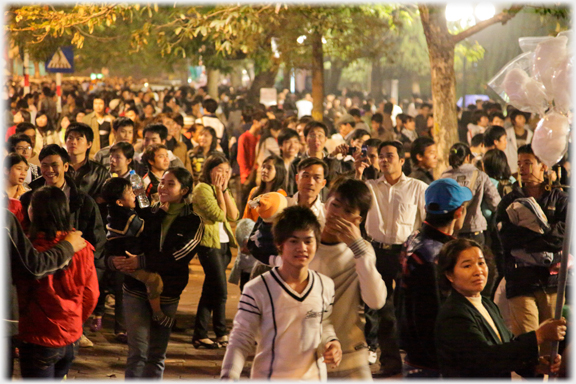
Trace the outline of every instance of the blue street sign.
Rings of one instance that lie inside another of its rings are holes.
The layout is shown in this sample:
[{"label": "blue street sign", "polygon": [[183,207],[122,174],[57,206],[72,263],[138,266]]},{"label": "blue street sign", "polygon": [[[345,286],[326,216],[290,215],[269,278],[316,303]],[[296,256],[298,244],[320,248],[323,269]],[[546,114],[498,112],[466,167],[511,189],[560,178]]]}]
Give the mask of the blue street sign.
[{"label": "blue street sign", "polygon": [[74,73],[74,55],[72,46],[66,46],[64,47],[60,47],[54,54],[45,64],[45,68],[47,72],[58,73],[56,72],[65,73]]}]

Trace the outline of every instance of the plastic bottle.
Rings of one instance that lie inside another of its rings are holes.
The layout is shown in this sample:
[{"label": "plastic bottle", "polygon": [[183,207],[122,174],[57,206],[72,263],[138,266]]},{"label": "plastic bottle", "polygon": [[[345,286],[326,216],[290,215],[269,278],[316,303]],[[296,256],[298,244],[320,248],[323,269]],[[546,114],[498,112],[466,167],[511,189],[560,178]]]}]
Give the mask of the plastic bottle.
[{"label": "plastic bottle", "polygon": [[150,203],[145,193],[144,189],[144,185],[141,177],[133,170],[131,170],[129,179],[132,185],[133,190],[136,195],[140,208],[145,208],[150,206]]}]

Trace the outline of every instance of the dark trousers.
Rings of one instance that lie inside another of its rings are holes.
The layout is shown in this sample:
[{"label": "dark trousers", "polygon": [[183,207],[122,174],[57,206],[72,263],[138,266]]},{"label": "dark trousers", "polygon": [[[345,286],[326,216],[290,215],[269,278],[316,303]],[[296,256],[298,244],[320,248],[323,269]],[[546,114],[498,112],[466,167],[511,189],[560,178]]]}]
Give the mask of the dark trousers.
[{"label": "dark trousers", "polygon": [[[374,347],[374,344],[379,345],[381,353],[380,358],[381,368],[387,370],[401,370],[402,364],[399,347],[399,341],[396,316],[395,317],[394,299],[395,293],[393,287],[394,282],[399,283],[400,270],[399,256],[402,245],[395,245],[387,249],[380,248],[377,243],[372,243],[376,254],[376,266],[384,281],[387,289],[387,298],[384,306],[380,310],[375,310],[368,308],[365,313],[366,320],[365,333],[369,347]],[[377,329],[377,344],[374,338]]]},{"label": "dark trousers", "polygon": [[217,338],[227,334],[225,311],[227,296],[227,290],[226,269],[231,260],[231,252],[227,243],[221,243],[221,248],[219,249],[200,246],[198,249],[198,257],[205,274],[205,278],[195,320],[194,339],[202,339],[208,337],[208,325],[212,313],[212,318],[213,330]]},{"label": "dark trousers", "polygon": [[125,324],[123,306],[123,292],[124,274],[118,271],[111,271],[113,275],[114,281],[114,295],[115,299],[114,314],[114,334],[122,333],[126,332],[126,328]]},{"label": "dark trousers", "polygon": [[106,277],[107,271],[105,267],[96,265],[96,272],[99,286],[99,290],[100,294],[98,299],[97,304],[93,312],[93,316],[103,316],[105,311],[105,301],[107,293],[108,286]]},{"label": "dark trousers", "polygon": [[54,348],[42,346],[35,344],[23,342],[20,348],[20,360],[21,374],[23,378],[55,378],[62,379],[68,372],[70,367],[78,352],[79,340],[65,347]]}]

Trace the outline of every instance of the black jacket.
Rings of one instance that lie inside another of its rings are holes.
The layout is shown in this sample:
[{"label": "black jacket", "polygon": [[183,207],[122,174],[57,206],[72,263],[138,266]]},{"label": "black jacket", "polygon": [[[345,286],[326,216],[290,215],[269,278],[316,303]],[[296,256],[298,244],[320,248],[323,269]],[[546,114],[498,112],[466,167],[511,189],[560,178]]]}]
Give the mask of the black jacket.
[{"label": "black jacket", "polygon": [[[204,226],[201,218],[193,212],[192,204],[187,204],[172,223],[161,247],[160,242],[161,225],[167,213],[159,208],[159,202],[152,206],[142,210],[137,209],[139,216],[145,221],[144,230],[140,236],[142,248],[145,253],[138,256],[139,268],[158,273],[161,277],[164,285],[162,297],[179,298],[188,282],[189,274],[188,264],[196,253],[204,232]],[[124,290],[142,297],[146,297],[146,288],[143,283],[129,276],[125,276]]]},{"label": "black jacket", "polygon": [[11,283],[15,276],[24,276],[39,279],[52,274],[67,266],[74,254],[74,251],[71,244],[66,241],[61,241],[55,246],[44,252],[38,252],[31,243],[14,215],[6,209],[5,211],[6,217],[5,229],[7,230],[7,237],[9,249],[9,256],[10,280],[9,313],[6,319],[14,321],[9,322],[9,334],[13,335],[17,333],[18,329],[16,320],[18,320],[18,303],[17,294],[15,286]]},{"label": "black jacket", "polygon": [[434,181],[434,178],[431,172],[422,168],[417,166],[413,166],[412,171],[408,176],[422,181],[429,185]]},{"label": "black jacket", "polygon": [[[78,190],[74,182],[69,176],[65,175],[66,184],[70,187],[70,198],[69,205],[72,227],[82,232],[82,237],[92,244],[95,249],[94,253],[95,265],[100,268],[104,268],[103,252],[106,240],[106,235],[100,212],[98,206],[90,196],[83,192]],[[29,221],[27,215],[27,211],[33,191],[45,185],[45,178],[40,178],[29,184],[31,190],[22,195],[20,199],[25,213],[25,220]]]},{"label": "black jacket", "polygon": [[80,167],[76,172],[71,165],[69,168],[67,174],[74,182],[79,190],[87,194],[95,200],[99,197],[103,185],[106,180],[110,178],[110,172],[101,164],[92,160],[88,160],[85,164]]},{"label": "black jacket", "polygon": [[398,289],[397,316],[401,347],[407,352],[406,361],[415,366],[431,369],[438,369],[434,336],[434,328],[437,315],[443,299],[437,284],[436,267],[436,260],[442,246],[455,238],[440,231],[425,222],[421,228],[413,233],[403,245],[400,260],[402,267],[402,277]]},{"label": "black jacket", "polygon": [[491,378],[511,378],[512,370],[523,376],[534,377],[534,368],[538,361],[539,351],[535,332],[533,331],[515,337],[507,328],[496,305],[489,299],[482,295],[482,302],[493,320],[502,340],[500,340],[490,325],[468,299],[453,289],[438,313],[436,324],[435,333],[438,360],[442,377]]},{"label": "black jacket", "polygon": [[502,224],[500,235],[504,252],[504,269],[506,281],[506,294],[508,298],[529,294],[535,291],[556,287],[558,282],[558,275],[551,275],[548,267],[540,266],[518,266],[515,259],[510,253],[512,249],[524,248],[532,252],[548,251],[555,253],[553,263],[559,262],[563,244],[568,197],[566,193],[556,188],[545,192],[537,201],[546,216],[551,227],[546,233],[540,234],[523,227],[517,226],[510,222],[506,209],[518,198],[527,197],[517,183],[514,183],[512,192],[503,197],[497,209],[496,222]]}]

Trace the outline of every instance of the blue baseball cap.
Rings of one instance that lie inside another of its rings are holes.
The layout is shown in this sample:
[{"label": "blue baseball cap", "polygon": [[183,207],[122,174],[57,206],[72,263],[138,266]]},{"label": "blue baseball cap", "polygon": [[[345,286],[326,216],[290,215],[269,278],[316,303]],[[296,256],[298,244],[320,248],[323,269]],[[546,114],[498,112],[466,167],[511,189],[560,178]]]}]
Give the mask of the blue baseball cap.
[{"label": "blue baseball cap", "polygon": [[454,179],[448,178],[443,178],[433,181],[428,187],[425,192],[426,211],[433,214],[444,214],[459,208],[463,203],[471,200],[473,196],[471,190],[467,187],[460,186]]}]

